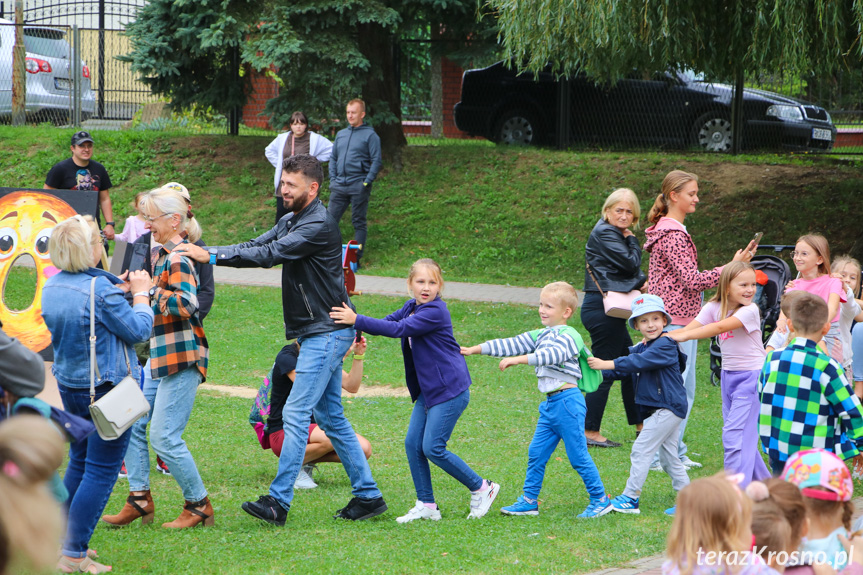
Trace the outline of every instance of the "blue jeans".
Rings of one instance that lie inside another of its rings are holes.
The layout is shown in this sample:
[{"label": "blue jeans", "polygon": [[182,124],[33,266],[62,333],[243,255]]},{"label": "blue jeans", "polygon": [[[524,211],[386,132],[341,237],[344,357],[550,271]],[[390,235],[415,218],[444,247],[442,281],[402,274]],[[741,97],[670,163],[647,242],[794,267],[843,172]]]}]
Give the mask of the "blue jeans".
[{"label": "blue jeans", "polygon": [[[206,497],[207,493],[197,467],[185,441],[182,437],[191,414],[198,386],[203,378],[195,366],[157,380],[151,379],[150,370],[145,368],[144,393],[151,405],[150,417],[150,438],[154,451],[164,460],[181,489],[185,500],[191,502],[198,502]],[[147,417],[140,419],[132,428],[132,437],[126,455],[127,469],[131,491],[149,490],[149,457],[146,438]]]},{"label": "blue jeans", "polygon": [[351,425],[344,414],[341,400],[343,359],[354,339],[355,332],[352,327],[327,333],[297,338],[301,347],[296,368],[296,375],[293,387],[283,410],[284,438],[277,474],[270,487],[269,493],[287,510],[290,506],[293,496],[293,486],[302,464],[307,442],[310,416],[313,411],[317,423],[331,441],[350,479],[354,496],[366,499],[372,499],[382,496],[373,478],[367,461]]},{"label": "blue jeans", "polygon": [[540,405],[537,426],[528,451],[528,464],[524,487],[524,494],[531,499],[538,499],[542,484],[547,463],[560,441],[563,440],[568,458],[572,466],[582,478],[591,500],[602,498],[606,493],[597,468],[588,451],[584,430],[586,407],[583,395],[577,388],[571,388],[552,395]]},{"label": "blue jeans", "polygon": [[372,185],[364,186],[362,180],[351,185],[343,186],[331,183],[328,211],[338,223],[350,203],[352,213],[351,217],[354,230],[354,238],[361,246],[357,254],[358,260],[362,257],[367,237],[367,214]]},{"label": "blue jeans", "polygon": [[149,359],[143,368],[142,387],[144,395],[151,407],[150,412],[135,423],[130,430],[131,436],[125,457],[125,461],[128,477],[130,491],[145,491],[150,489],[149,474],[150,468],[149,451],[147,437],[147,427],[150,421],[160,379],[152,380]]},{"label": "blue jeans", "polygon": [[[687,408],[686,417],[680,425],[678,448],[680,458],[684,457],[688,451],[688,447],[683,440],[685,429],[694,403],[696,387],[696,357],[698,344],[698,340],[690,340],[679,344],[682,350],[687,355],[686,367],[682,374],[685,390],[687,402]],[[685,326],[673,325],[668,325],[665,331],[671,331],[683,328]],[[655,466],[659,461],[658,451],[654,456],[653,463]]]},{"label": "blue jeans", "polygon": [[[69,460],[63,482],[70,495],[65,504],[68,520],[66,539],[63,545],[62,554],[74,558],[82,558],[86,556],[90,539],[107,503],[117,479],[130,436],[129,430],[114,441],[105,441],[96,433],[70,445]],[[57,384],[65,411],[89,420],[90,388],[72,388]],[[95,388],[97,401],[114,387],[109,382]]]},{"label": "blue jeans", "polygon": [[424,397],[421,393],[415,402],[405,440],[405,449],[418,500],[424,503],[434,503],[429,460],[472,491],[478,490],[482,485],[482,478],[475,472],[460,458],[447,449],[447,443],[459,418],[467,407],[470,399],[469,389],[454,398],[431,407],[426,406]]}]

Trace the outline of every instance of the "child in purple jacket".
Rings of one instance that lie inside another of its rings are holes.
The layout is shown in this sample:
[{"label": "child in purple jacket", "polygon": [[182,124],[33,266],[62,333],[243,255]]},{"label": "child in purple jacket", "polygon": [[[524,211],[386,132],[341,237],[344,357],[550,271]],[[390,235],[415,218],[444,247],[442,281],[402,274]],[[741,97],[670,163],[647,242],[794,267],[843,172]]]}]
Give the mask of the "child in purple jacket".
[{"label": "child in purple jacket", "polygon": [[470,512],[467,519],[480,518],[487,513],[499,491],[499,485],[482,478],[461,459],[447,449],[447,443],[459,418],[469,404],[471,380],[467,365],[453,334],[451,318],[446,305],[440,297],[444,284],[440,267],[431,259],[420,259],[412,265],[407,281],[409,292],[413,297],[401,309],[380,320],[357,314],[347,306],[334,307],[329,315],[338,323],[355,326],[358,331],[401,339],[407,385],[414,405],[405,441],[406,453],[417,495],[416,505],[405,515],[397,518],[397,522],[404,523],[422,519],[439,520],[441,515],[434,498],[428,461],[432,462],[471,490]]}]

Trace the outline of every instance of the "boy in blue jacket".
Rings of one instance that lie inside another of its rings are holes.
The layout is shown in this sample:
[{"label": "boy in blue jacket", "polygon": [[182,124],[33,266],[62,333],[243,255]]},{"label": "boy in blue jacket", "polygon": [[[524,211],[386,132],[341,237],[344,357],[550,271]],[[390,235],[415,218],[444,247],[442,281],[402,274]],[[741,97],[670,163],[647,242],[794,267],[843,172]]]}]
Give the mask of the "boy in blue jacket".
[{"label": "boy in blue jacket", "polygon": [[[645,418],[643,428],[632,447],[630,474],[624,492],[611,500],[612,510],[623,513],[639,514],[639,497],[654,455],[659,450],[661,467],[672,477],[672,487],[678,492],[690,482],[685,468],[678,456],[678,429],[687,412],[687,400],[681,372],[685,369],[686,356],[674,340],[664,336],[664,328],[672,321],[664,308],[664,303],[659,296],[646,294],[633,302],[629,326],[643,334],[644,342],[630,348],[630,354],[611,361],[594,358],[587,359],[591,368],[603,370],[604,378],[620,379],[626,375],[632,375],[635,391],[635,400]],[[674,515],[675,506],[664,513]]]},{"label": "boy in blue jacket", "polygon": [[508,515],[538,515],[538,499],[547,463],[562,438],[571,465],[581,476],[590,498],[589,504],[578,518],[595,518],[611,511],[610,502],[596,466],[588,452],[584,430],[586,404],[578,385],[582,378],[579,356],[584,345],[582,338],[575,329],[567,325],[567,321],[578,308],[578,299],[575,289],[566,282],[554,282],[544,287],[540,295],[539,315],[544,328],[527,332],[512,338],[491,340],[480,345],[460,348],[463,355],[481,354],[502,357],[499,366],[502,371],[514,365],[523,364],[535,366],[539,390],[547,396],[540,405],[537,426],[528,451],[528,463],[523,493],[514,504],[501,509],[502,513]]}]

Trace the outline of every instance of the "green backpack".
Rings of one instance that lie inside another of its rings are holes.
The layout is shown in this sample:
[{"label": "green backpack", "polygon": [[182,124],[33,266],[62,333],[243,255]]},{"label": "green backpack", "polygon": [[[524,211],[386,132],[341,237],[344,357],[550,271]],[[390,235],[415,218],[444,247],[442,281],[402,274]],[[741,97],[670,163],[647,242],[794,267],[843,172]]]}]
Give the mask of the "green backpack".
[{"label": "green backpack", "polygon": [[575,329],[570,326],[565,326],[562,331],[572,337],[579,351],[579,366],[582,374],[582,378],[579,382],[578,387],[583,393],[590,393],[596,391],[603,379],[602,372],[594,369],[590,368],[587,361],[592,355],[590,351],[586,346],[580,334]]}]

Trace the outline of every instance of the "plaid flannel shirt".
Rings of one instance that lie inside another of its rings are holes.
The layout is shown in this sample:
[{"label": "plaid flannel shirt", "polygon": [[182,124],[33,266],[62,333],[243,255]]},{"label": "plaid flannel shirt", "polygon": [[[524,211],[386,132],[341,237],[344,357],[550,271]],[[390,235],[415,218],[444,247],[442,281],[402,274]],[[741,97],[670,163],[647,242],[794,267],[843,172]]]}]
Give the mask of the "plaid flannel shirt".
[{"label": "plaid flannel shirt", "polygon": [[[152,378],[157,379],[176,373],[195,365],[205,379],[209,353],[207,340],[198,313],[197,287],[198,279],[193,265],[184,257],[171,251],[178,243],[169,240],[160,250],[154,271],[157,288],[151,302],[155,317],[151,342],[150,358]],[[182,232],[181,236],[186,243],[186,233]]]},{"label": "plaid flannel shirt", "polygon": [[848,459],[859,454],[854,442],[863,436],[863,414],[860,403],[849,384],[840,365],[819,349],[813,341],[796,337],[786,348],[773,351],[767,357],[759,378],[758,389],[761,400],[759,423],[759,433],[764,447],[774,461],[784,461],[795,452],[811,448],[822,448],[833,451],[841,458]]}]

